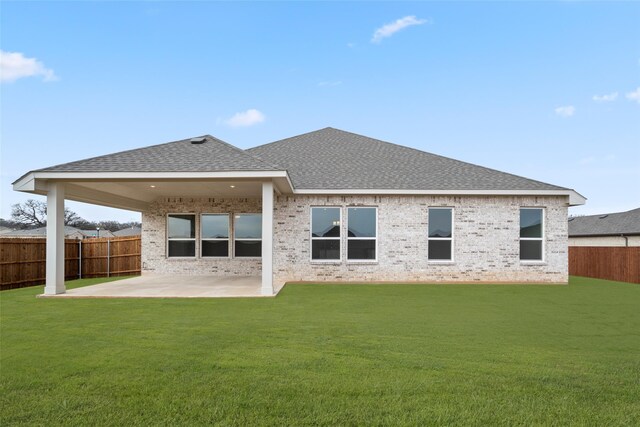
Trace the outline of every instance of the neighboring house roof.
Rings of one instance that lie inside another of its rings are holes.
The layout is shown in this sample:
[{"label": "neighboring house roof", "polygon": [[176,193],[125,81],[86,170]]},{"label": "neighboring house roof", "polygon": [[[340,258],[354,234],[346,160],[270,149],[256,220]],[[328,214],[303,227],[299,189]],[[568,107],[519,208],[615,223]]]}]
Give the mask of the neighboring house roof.
[{"label": "neighboring house roof", "polygon": [[640,235],[640,207],[626,212],[604,214],[569,218],[568,237],[597,236]]},{"label": "neighboring house roof", "polygon": [[443,190],[567,190],[565,188],[533,180],[395,144],[332,128],[319,130],[246,150],[256,156],[287,171],[295,189],[368,189]]},{"label": "neighboring house roof", "polygon": [[[15,230],[1,235],[4,237],[46,237],[47,231],[47,227],[40,227],[35,229]],[[65,226],[65,236],[86,237],[97,237],[97,230],[81,230],[75,227],[69,226]],[[100,237],[114,237],[113,233],[108,230],[100,230]]]},{"label": "neighboring house roof", "polygon": [[[14,230],[8,233],[3,234],[3,236],[8,237],[46,237],[47,226],[33,229]],[[65,236],[80,232],[81,230],[71,226],[65,226]]]},{"label": "neighboring house roof", "polygon": [[0,234],[5,234],[10,232],[14,230],[12,229],[4,226],[0,226]]},{"label": "neighboring house roof", "polygon": [[[236,170],[249,171],[262,171],[277,170],[273,166],[266,163],[243,150],[209,135],[192,138],[91,158],[40,169],[33,172],[211,172]],[[191,141],[204,137],[205,143],[192,143]]]},{"label": "neighboring house roof", "polygon": [[113,232],[113,236],[119,237],[136,236],[141,235],[141,228],[139,227],[128,227],[124,229],[123,229]]},{"label": "neighboring house roof", "polygon": [[108,238],[115,237],[114,232],[113,234],[110,230],[100,229],[99,234],[97,230],[93,229],[94,230],[78,230],[86,237],[93,237]]}]

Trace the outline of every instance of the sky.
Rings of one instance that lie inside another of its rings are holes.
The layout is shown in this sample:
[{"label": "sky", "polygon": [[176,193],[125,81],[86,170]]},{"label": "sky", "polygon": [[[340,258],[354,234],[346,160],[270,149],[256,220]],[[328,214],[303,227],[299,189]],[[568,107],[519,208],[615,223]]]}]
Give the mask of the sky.
[{"label": "sky", "polygon": [[[586,206],[570,208],[570,214],[579,215],[625,211],[640,205],[640,3],[564,1],[530,2],[109,2],[4,2],[0,3],[0,117],[1,217],[9,219],[12,204],[41,197],[12,191],[11,183],[29,170],[209,133],[243,149],[330,126],[573,189],[588,198]],[[67,201],[67,206],[88,220],[139,220],[140,214]]]}]

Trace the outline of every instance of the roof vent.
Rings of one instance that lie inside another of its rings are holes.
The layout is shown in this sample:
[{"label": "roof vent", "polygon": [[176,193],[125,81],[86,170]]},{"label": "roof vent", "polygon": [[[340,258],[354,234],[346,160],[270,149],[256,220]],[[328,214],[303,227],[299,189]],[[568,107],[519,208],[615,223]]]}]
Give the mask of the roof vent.
[{"label": "roof vent", "polygon": [[196,138],[191,138],[190,142],[192,143],[190,144],[202,144],[207,141],[205,137],[194,137]]},{"label": "roof vent", "polygon": [[599,216],[599,219],[603,219],[609,216],[607,215],[609,214],[607,214]]}]

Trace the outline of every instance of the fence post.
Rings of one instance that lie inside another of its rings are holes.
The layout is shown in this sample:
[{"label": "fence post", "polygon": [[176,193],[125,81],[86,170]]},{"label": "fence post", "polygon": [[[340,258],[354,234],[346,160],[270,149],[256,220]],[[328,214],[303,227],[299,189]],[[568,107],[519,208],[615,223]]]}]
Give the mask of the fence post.
[{"label": "fence post", "polygon": [[80,238],[78,241],[78,263],[79,261],[78,271],[79,279],[83,278],[82,277],[82,241]]},{"label": "fence post", "polygon": [[110,277],[110,239],[108,239],[107,242],[107,277]]}]

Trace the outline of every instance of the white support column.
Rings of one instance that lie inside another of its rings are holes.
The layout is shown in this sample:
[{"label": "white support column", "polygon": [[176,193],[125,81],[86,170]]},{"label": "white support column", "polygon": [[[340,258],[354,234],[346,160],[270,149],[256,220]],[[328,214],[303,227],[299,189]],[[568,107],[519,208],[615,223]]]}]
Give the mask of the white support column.
[{"label": "white support column", "polygon": [[273,295],[273,219],[274,197],[273,182],[264,182],[262,185],[262,286],[261,291],[262,295]]},{"label": "white support column", "polygon": [[65,293],[65,286],[64,282],[65,274],[65,253],[64,212],[64,198],[65,196],[64,185],[60,183],[50,183],[47,194],[47,227],[46,250],[46,274],[45,295],[52,295]]}]

